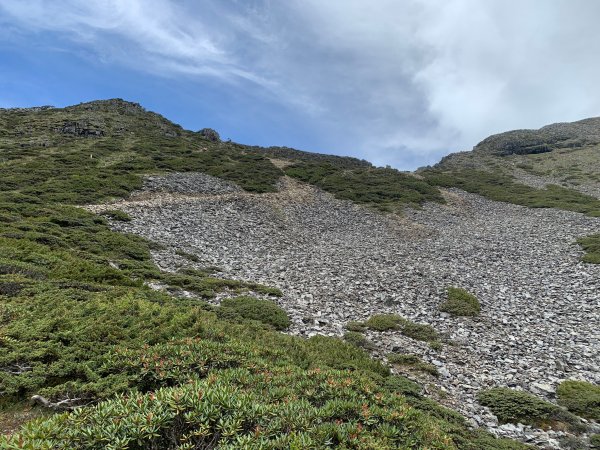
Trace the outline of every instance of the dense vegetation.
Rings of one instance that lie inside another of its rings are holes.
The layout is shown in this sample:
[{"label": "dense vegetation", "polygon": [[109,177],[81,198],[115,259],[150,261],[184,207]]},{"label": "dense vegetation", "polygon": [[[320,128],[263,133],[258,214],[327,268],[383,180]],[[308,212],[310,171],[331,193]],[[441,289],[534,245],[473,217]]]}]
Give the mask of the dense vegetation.
[{"label": "dense vegetation", "polygon": [[[275,192],[275,183],[282,174],[267,158],[234,149],[232,145],[211,143],[191,133],[183,137],[172,137],[158,134],[143,122],[139,125],[127,116],[123,117],[117,114],[114,120],[121,119],[126,127],[132,121],[136,126],[134,133],[119,137],[79,138],[61,135],[48,137],[44,147],[22,147],[14,143],[15,138],[6,131],[0,135],[3,163],[0,169],[0,191],[18,190],[23,194],[36,197],[41,201],[63,202],[73,204],[82,204],[113,197],[123,197],[141,186],[141,175],[169,171],[202,171],[237,183],[245,189],[254,192]],[[36,119],[50,122],[61,121],[60,114],[56,112],[39,113]]]},{"label": "dense vegetation", "polygon": [[440,311],[446,312],[456,316],[478,316],[481,310],[481,306],[477,298],[472,294],[462,288],[452,287],[447,288],[447,298],[440,306]]},{"label": "dense vegetation", "polygon": [[353,345],[357,347],[362,348],[367,350],[372,349],[375,347],[373,343],[366,338],[361,332],[351,331],[347,331],[343,336],[344,341]]},{"label": "dense vegetation", "polygon": [[267,324],[278,330],[283,330],[289,327],[291,321],[283,309],[273,302],[266,300],[243,296],[244,297],[229,298],[223,299],[220,304],[219,317],[223,318],[234,319],[240,318],[254,320]]},{"label": "dense vegetation", "polygon": [[482,391],[478,394],[478,399],[481,404],[488,407],[498,418],[501,423],[518,423],[527,424],[543,428],[567,428],[574,431],[580,431],[585,428],[577,417],[560,407],[525,392],[507,388],[495,388]]},{"label": "dense vegetation", "polygon": [[580,381],[568,380],[562,382],[557,389],[558,403],[565,407],[570,411],[584,418],[600,421],[600,386],[591,383]]},{"label": "dense vegetation", "polygon": [[438,190],[424,181],[412,175],[400,172],[394,169],[367,167],[348,169],[329,163],[301,162],[285,168],[285,173],[290,176],[315,185],[341,199],[353,201],[357,203],[373,206],[381,210],[398,212],[404,205],[418,206],[428,201],[444,203],[444,201]]},{"label": "dense vegetation", "polygon": [[67,415],[55,416],[43,426],[33,426],[24,431],[23,436],[29,442],[38,442],[41,446],[68,448],[83,440],[88,448],[169,449],[218,448],[226,449],[257,448],[301,449],[331,447],[360,448],[397,448],[408,443],[415,448],[448,448],[450,440],[430,425],[415,431],[411,424],[424,418],[422,414],[411,408],[400,395],[384,395],[369,378],[349,377],[344,372],[327,370],[306,372],[298,369],[282,368],[252,370],[244,369],[221,370],[218,376],[194,380],[175,388],[162,388],[149,395],[136,394],[118,398],[91,408]]},{"label": "dense vegetation", "polygon": [[600,264],[600,234],[598,234],[582,238],[577,241],[581,246],[586,253],[582,258],[583,262],[595,264]]},{"label": "dense vegetation", "polygon": [[[1,448],[259,448],[344,448],[519,449],[525,446],[470,430],[462,417],[423,397],[413,382],[389,375],[389,369],[352,344],[334,338],[316,337],[305,340],[276,332],[289,324],[286,315],[272,303],[239,295],[249,290],[278,295],[277,289],[211,277],[211,270],[199,268],[191,254],[189,269],[176,274],[161,273],[149,258],[152,244],[135,236],[111,232],[106,219],[70,205],[97,202],[113,197],[126,196],[141,185],[141,174],[176,170],[198,170],[228,179],[253,192],[270,192],[281,173],[268,159],[232,144],[215,142],[180,128],[138,106],[120,101],[93,103],[65,109],[1,112],[0,120],[0,422],[17,412],[31,395],[40,395],[53,410],[82,408],[33,421],[12,435],[0,438]],[[197,293],[197,299],[173,297],[147,287],[148,280]],[[202,301],[223,290],[237,297],[216,308]],[[112,212],[107,216],[126,221],[127,216]]]},{"label": "dense vegetation", "polygon": [[536,208],[555,208],[584,213],[591,216],[600,216],[600,201],[596,198],[571,189],[555,185],[548,186],[544,189],[537,189],[517,182],[514,178],[499,171],[494,171],[463,169],[444,171],[436,169],[429,169],[421,172],[425,179],[434,186],[445,187],[453,187],[484,196],[493,200],[511,203]]}]

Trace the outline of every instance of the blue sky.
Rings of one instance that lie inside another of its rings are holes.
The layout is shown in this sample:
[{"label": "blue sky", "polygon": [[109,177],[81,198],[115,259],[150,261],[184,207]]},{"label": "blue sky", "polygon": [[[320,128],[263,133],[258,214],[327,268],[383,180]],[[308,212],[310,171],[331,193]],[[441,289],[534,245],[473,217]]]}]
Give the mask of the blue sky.
[{"label": "blue sky", "polygon": [[586,0],[321,0],[1,0],[0,5],[0,107],[44,105],[63,106],[96,99],[119,97],[138,102],[189,129],[216,128],[222,137],[249,144],[280,145],[314,151],[359,156],[377,164],[407,169],[434,163],[449,152],[467,150],[490,134],[516,128],[536,128],[549,123],[600,115],[600,29],[595,22],[600,15],[600,2]]}]

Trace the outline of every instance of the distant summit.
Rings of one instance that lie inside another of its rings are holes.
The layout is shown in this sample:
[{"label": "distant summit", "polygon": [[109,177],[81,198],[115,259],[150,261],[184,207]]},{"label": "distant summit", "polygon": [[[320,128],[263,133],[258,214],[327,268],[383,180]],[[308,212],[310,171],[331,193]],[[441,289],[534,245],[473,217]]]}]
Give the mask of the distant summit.
[{"label": "distant summit", "polygon": [[145,113],[146,109],[142,107],[139,103],[127,101],[120,98],[113,98],[115,99],[97,100],[83,103],[65,108],[64,109],[90,111],[98,111],[115,112],[123,114],[136,114]]},{"label": "distant summit", "polygon": [[571,148],[600,143],[600,118],[596,117],[569,123],[557,123],[545,126],[537,130],[528,129],[516,130],[493,135],[485,139],[474,147],[474,152],[485,152],[500,156],[515,154],[529,154],[546,153],[558,148]]}]

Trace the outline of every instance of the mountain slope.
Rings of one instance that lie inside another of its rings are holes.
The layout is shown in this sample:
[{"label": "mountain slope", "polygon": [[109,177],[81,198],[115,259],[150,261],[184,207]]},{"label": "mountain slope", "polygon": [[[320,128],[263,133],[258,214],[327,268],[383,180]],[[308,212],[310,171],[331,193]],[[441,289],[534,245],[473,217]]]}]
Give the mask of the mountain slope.
[{"label": "mountain slope", "polygon": [[[597,250],[596,238],[584,238],[600,229],[598,199],[567,187],[533,186],[514,169],[513,158],[545,158],[557,167],[565,154],[596,154],[591,130],[582,137],[587,146],[567,148],[576,136],[550,127],[549,138],[530,138],[520,147],[516,143],[521,132],[484,141],[476,151],[447,158],[434,168],[411,174],[376,167],[358,159],[308,153],[286,148],[261,148],[220,141],[214,130],[188,131],[133,103],[109,99],[70,107],[0,110],[0,408],[0,424],[11,432],[21,415],[45,414],[47,409],[25,407],[28,396],[56,411],[86,405],[75,413],[51,416],[0,441],[3,446],[105,448],[107,443],[134,448],[254,447],[277,448],[450,448],[473,449],[526,448],[518,442],[496,439],[481,428],[542,447],[559,448],[559,439],[586,439],[587,427],[578,418],[551,402],[566,378],[599,383],[598,286],[600,265],[582,264],[578,238],[592,256]],[[453,317],[440,309],[456,286],[475,295],[482,313],[474,317]],[[514,396],[515,402],[494,400],[495,386],[523,389],[539,397]],[[536,145],[562,145],[546,153],[500,155],[506,148],[531,148]],[[525,428],[501,423],[507,417],[526,424]],[[460,411],[468,420],[436,403],[431,398]]]},{"label": "mountain slope", "polygon": [[[279,160],[312,177],[314,164],[327,170],[312,181],[343,198],[361,194],[356,185],[375,183],[374,194],[353,200],[369,205],[392,207],[442,199],[437,189],[410,175],[387,171],[384,184],[398,189],[378,189],[377,169],[354,159],[301,153],[288,149],[260,149],[210,140],[205,133],[188,132],[139,106],[118,99],[59,109],[0,110],[0,424],[12,435],[0,438],[2,448],[170,448],[257,448],[452,448],[471,449],[526,448],[520,444],[470,429],[464,418],[424,397],[420,386],[403,377],[390,374],[387,365],[369,358],[363,350],[333,337],[296,338],[274,331],[286,323],[274,301],[281,291],[251,280],[232,279],[200,255],[154,243],[137,236],[110,229],[137,220],[111,206],[98,216],[72,205],[96,203],[127,196],[144,186],[143,175],[159,176],[153,190],[165,190],[162,176],[172,171],[203,172],[226,180],[227,191],[236,195],[277,197],[281,184],[289,183]],[[73,412],[53,415],[14,431],[15,421],[49,413],[40,406],[30,409],[24,402],[33,394],[38,404],[57,411],[83,406]],[[159,270],[152,258],[163,251],[178,262],[178,272]],[[176,232],[179,223],[172,221],[164,229]],[[346,172],[352,175],[353,185],[343,182]],[[210,178],[202,186],[216,186]],[[217,305],[223,297],[233,299]]]},{"label": "mountain slope", "polygon": [[600,118],[591,118],[572,123],[559,123],[543,127],[538,130],[517,130],[490,136],[475,146],[473,151],[452,154],[444,158],[433,168],[445,172],[485,171],[512,178],[517,182],[538,189],[553,185],[580,192],[596,198],[600,198]]}]

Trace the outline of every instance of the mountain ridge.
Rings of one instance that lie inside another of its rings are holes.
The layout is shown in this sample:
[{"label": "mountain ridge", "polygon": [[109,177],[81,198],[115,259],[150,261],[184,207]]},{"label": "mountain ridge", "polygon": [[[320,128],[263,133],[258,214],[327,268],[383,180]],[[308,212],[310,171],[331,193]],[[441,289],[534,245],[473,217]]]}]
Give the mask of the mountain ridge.
[{"label": "mountain ridge", "polygon": [[[145,447],[175,448],[181,438],[193,446],[219,439],[222,445],[261,444],[275,448],[343,445],[364,448],[523,449],[524,445],[496,437],[510,437],[541,447],[561,448],[561,439],[587,440],[591,429],[556,403],[555,391],[571,378],[598,382],[594,307],[599,266],[578,262],[583,253],[574,241],[599,229],[598,199],[570,188],[523,185],[506,162],[513,158],[546,158],[554,153],[558,161],[535,159],[532,164],[560,164],[565,148],[531,154],[470,156],[479,166],[445,166],[408,174],[352,158],[315,154],[279,147],[266,149],[210,139],[199,132],[188,131],[130,101],[108,100],[67,107],[0,111],[0,386],[0,404],[9,406],[8,414],[0,412],[0,424],[25,410],[26,396],[42,396],[53,409],[89,404],[78,413],[54,416],[0,440],[1,445],[42,442],[61,447],[86,439],[89,445],[112,439],[134,447],[136,432]],[[521,426],[501,423],[490,391],[488,410],[479,403],[477,394],[496,386],[519,388],[536,395],[515,400],[548,412],[544,419],[527,412]],[[482,315],[470,318],[453,317],[438,309],[454,285],[477,295]],[[201,389],[219,409],[218,416],[202,421],[209,409],[189,396]],[[147,435],[136,426],[136,416],[148,421],[155,431]],[[117,427],[103,419],[115,413],[129,418]],[[290,336],[275,332],[273,326],[286,327],[282,314],[288,316]],[[493,201],[499,181],[507,203]],[[231,422],[227,434],[214,424],[220,418]],[[79,419],[99,437],[83,436]],[[467,420],[431,400],[458,409]],[[132,401],[109,396],[129,391]]]}]

